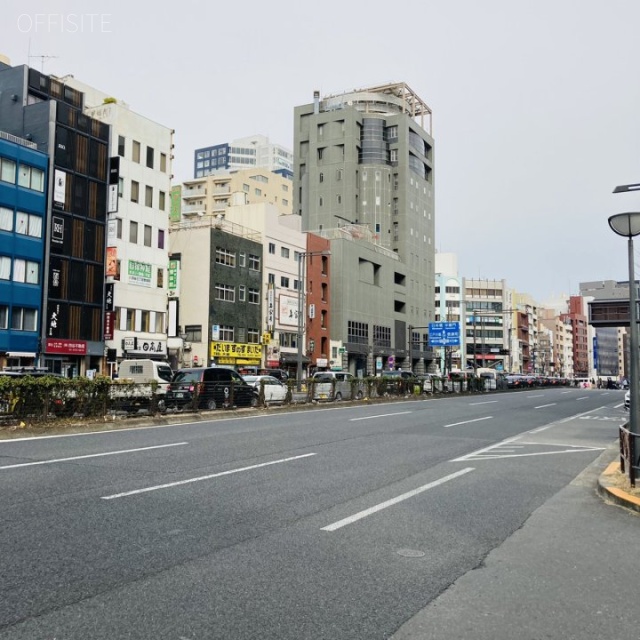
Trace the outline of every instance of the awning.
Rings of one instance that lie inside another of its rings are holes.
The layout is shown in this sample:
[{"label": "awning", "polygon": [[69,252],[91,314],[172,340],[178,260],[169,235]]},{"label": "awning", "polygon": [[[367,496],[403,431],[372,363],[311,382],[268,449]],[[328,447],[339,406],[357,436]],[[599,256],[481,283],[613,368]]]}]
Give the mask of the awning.
[{"label": "awning", "polygon": [[8,352],[7,351],[6,356],[12,358],[35,358],[37,353],[33,352]]},{"label": "awning", "polygon": [[[291,364],[296,364],[298,360],[298,356],[295,354],[286,354],[282,353],[280,360],[282,363]],[[302,354],[302,363],[307,364],[311,361],[307,356],[303,355]]]}]

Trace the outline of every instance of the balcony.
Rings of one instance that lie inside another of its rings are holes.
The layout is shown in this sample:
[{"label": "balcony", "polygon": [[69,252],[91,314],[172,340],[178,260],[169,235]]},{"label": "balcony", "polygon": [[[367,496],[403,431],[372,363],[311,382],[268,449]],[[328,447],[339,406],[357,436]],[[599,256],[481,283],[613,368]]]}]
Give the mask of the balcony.
[{"label": "balcony", "polygon": [[206,196],[207,191],[205,185],[197,185],[192,188],[186,188],[182,190],[182,198],[185,200],[190,200],[197,197],[203,198],[202,197]]},{"label": "balcony", "polygon": [[181,211],[182,215],[187,216],[191,216],[198,215],[202,216],[206,213],[206,209],[204,204],[193,204],[191,205],[183,205]]}]

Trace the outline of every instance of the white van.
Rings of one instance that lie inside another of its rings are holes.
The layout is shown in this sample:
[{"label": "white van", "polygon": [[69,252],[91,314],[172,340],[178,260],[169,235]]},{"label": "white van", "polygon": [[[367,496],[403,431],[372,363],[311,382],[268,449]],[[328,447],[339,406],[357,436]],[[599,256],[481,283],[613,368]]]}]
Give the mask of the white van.
[{"label": "white van", "polygon": [[132,359],[130,360],[124,360],[120,363],[118,371],[118,379],[122,381],[130,381],[139,384],[157,382],[156,394],[165,395],[173,376],[173,372],[170,366],[167,362],[148,359]]},{"label": "white van", "polygon": [[322,400],[332,400],[339,401],[343,399],[362,399],[364,396],[364,386],[361,382],[356,384],[357,379],[351,373],[345,372],[324,371],[314,373],[311,379],[313,387],[313,399],[317,401]]}]

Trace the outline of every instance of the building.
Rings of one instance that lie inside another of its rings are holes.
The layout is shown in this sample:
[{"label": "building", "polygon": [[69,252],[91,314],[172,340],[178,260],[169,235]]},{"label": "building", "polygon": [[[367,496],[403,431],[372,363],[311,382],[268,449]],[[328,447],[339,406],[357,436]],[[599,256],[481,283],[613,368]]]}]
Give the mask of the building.
[{"label": "building", "polygon": [[261,169],[246,169],[238,171],[223,171],[201,178],[184,182],[180,190],[181,206],[181,217],[185,218],[212,215],[224,216],[229,207],[244,204],[273,204],[279,213],[284,215],[292,213],[292,196],[293,186],[292,179]]},{"label": "building", "polygon": [[0,366],[34,366],[40,351],[40,337],[45,252],[45,234],[47,214],[48,155],[37,150],[37,145],[25,139],[0,131]]},{"label": "building", "polygon": [[569,301],[568,312],[560,315],[561,319],[571,324],[572,329],[573,347],[573,360],[574,376],[577,378],[591,378],[591,372],[589,362],[589,341],[587,319],[585,312],[585,304],[583,296],[570,296]]},{"label": "building", "polygon": [[551,359],[549,366],[551,375],[567,378],[573,378],[573,340],[572,327],[571,323],[566,320],[561,318],[561,313],[556,309],[541,308],[539,311],[539,324],[546,329],[551,332]]},{"label": "building", "polygon": [[[458,272],[457,256],[455,254],[437,252],[435,258],[435,322],[454,322],[461,323],[463,315],[467,317],[463,312],[463,281]],[[460,338],[460,345],[439,347],[439,367],[441,372],[447,372],[453,369],[464,370],[466,365],[461,356],[466,352],[465,333],[459,330]]]},{"label": "building", "polygon": [[111,164],[118,176],[117,198],[110,200],[107,230],[107,257],[104,337],[112,374],[123,357],[167,359],[167,290],[168,238],[173,130],[132,111],[127,104],[68,76],[60,80],[84,94],[84,113],[109,125],[111,129],[109,156],[116,161]]},{"label": "building", "polygon": [[255,135],[244,138],[237,139],[229,143],[224,143],[196,149],[194,153],[194,178],[202,178],[222,170],[227,170],[253,168],[261,168],[270,172],[274,172],[291,179],[293,167],[293,155],[290,150],[283,146],[270,142],[268,137],[261,135]]},{"label": "building", "polygon": [[44,256],[42,275],[42,313],[39,320],[40,348],[38,363],[57,373],[73,376],[102,370],[104,363],[103,327],[108,174],[109,164],[109,125],[84,114],[84,94],[56,77],[45,75],[25,65],[13,67],[0,62],[0,130],[35,143],[48,157],[46,218],[43,226]]},{"label": "building", "polygon": [[211,216],[171,224],[170,230],[169,321],[169,360],[175,368],[216,364],[236,367],[260,367],[263,357],[262,334],[262,309],[263,247],[260,232]]},{"label": "building", "polygon": [[302,216],[302,229],[329,239],[331,248],[331,336],[345,351],[347,368],[353,373],[374,374],[384,368],[413,368],[417,371],[436,366],[434,353],[426,346],[427,327],[434,316],[434,238],[433,157],[434,143],[431,133],[431,109],[403,82],[321,97],[316,91],[313,102],[294,108],[294,212]]}]

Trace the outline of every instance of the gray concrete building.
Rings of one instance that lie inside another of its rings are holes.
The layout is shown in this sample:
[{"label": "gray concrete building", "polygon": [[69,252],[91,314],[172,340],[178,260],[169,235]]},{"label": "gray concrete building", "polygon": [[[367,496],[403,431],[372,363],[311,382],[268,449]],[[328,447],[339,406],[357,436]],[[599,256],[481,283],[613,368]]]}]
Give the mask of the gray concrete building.
[{"label": "gray concrete building", "polygon": [[435,218],[434,213],[434,143],[431,133],[431,110],[404,82],[322,97],[316,91],[312,103],[294,109],[294,211],[302,216],[302,229],[331,239],[331,285],[332,341],[340,341],[347,355],[343,360],[352,373],[378,374],[382,369],[411,368],[418,372],[432,365],[433,354],[427,347],[427,327],[434,319]]}]

